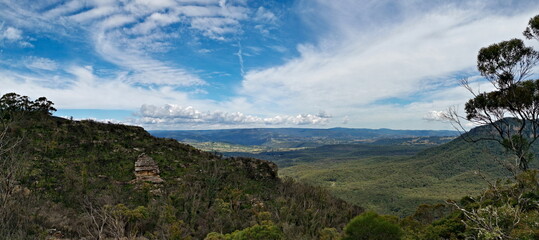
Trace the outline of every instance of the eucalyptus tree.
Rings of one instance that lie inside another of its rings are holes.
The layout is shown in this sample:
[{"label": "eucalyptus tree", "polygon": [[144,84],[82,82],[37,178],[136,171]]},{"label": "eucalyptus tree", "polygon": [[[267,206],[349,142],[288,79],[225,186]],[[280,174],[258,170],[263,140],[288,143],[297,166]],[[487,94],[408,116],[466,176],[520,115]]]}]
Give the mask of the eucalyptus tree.
[{"label": "eucalyptus tree", "polygon": [[[490,82],[495,90],[488,92],[476,92],[471,86],[467,79],[461,80],[462,85],[474,96],[465,105],[466,117],[460,117],[454,109],[450,110],[447,117],[463,129],[460,119],[464,119],[478,125],[489,125],[493,129],[493,134],[474,138],[469,134],[462,135],[468,140],[473,141],[492,140],[496,141],[508,151],[516,156],[512,172],[516,173],[517,169],[525,171],[529,168],[529,164],[534,158],[532,146],[539,137],[539,80],[532,80],[533,70],[539,62],[539,52],[525,45],[523,41],[515,38],[507,41],[503,41],[480,49],[477,58],[477,68],[481,75]],[[539,40],[539,15],[529,20],[528,26],[524,32],[526,38]]]}]

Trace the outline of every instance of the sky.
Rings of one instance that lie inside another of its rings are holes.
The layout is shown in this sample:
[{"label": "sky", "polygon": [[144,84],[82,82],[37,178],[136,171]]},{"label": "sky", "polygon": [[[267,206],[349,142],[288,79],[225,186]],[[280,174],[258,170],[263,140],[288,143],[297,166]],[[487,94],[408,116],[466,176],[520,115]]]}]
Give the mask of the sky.
[{"label": "sky", "polygon": [[[39,0],[0,0],[0,94],[14,92],[34,99],[44,96],[55,103],[57,116],[139,125],[147,129],[206,129],[274,127],[331,128],[451,129],[451,124],[439,120],[440,113],[451,107],[461,108],[471,96],[458,82],[466,77],[480,92],[492,89],[476,70],[476,56],[480,48],[505,40],[520,38],[530,18],[539,14],[539,2],[522,0],[467,0],[463,1],[411,0],[265,0]],[[525,41],[536,48],[537,42]]]}]

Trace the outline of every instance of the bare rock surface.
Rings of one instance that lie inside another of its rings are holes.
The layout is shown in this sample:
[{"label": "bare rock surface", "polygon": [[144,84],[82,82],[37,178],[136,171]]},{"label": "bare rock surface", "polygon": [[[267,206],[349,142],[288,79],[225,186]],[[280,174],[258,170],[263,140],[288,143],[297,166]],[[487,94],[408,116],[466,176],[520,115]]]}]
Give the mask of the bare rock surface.
[{"label": "bare rock surface", "polygon": [[160,177],[159,172],[160,174],[159,168],[156,162],[149,156],[143,153],[144,154],[139,155],[136,162],[135,163],[135,173],[136,179],[134,181],[139,182],[161,183],[165,181]]}]

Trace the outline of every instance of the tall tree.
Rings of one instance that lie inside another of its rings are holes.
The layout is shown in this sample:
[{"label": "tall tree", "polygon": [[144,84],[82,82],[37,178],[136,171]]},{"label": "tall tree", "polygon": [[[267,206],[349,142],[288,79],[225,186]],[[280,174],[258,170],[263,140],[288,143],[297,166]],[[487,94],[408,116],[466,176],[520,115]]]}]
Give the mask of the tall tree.
[{"label": "tall tree", "polygon": [[[463,86],[473,94],[473,98],[465,104],[466,120],[479,125],[490,125],[495,131],[494,136],[475,139],[468,138],[472,141],[489,140],[497,141],[509,152],[517,156],[512,170],[515,174],[518,169],[524,171],[529,168],[529,164],[535,157],[531,146],[539,137],[539,80],[528,80],[532,75],[532,69],[539,63],[539,52],[530,47],[525,46],[524,42],[519,39],[512,39],[481,48],[477,57],[477,67],[481,75],[490,81],[495,90],[490,92],[474,92],[467,79],[462,81]],[[528,39],[539,37],[539,15],[530,20],[529,25],[524,34]],[[458,114],[454,110],[449,113],[448,117],[462,127]]]},{"label": "tall tree", "polygon": [[32,102],[29,97],[20,95],[16,93],[8,93],[0,97],[0,120],[12,119],[15,115],[19,115],[29,113],[42,113],[48,115],[53,115],[51,114],[57,110],[53,107],[54,103],[53,102],[44,97],[41,97]]}]

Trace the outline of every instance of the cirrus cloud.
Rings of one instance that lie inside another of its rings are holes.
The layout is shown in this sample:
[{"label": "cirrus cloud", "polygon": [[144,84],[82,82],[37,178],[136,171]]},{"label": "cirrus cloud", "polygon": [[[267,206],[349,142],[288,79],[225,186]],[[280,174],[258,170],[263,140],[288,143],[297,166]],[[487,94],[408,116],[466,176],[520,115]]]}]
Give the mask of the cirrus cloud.
[{"label": "cirrus cloud", "polygon": [[51,71],[59,69],[58,68],[58,66],[57,62],[51,59],[33,56],[29,56],[25,61],[26,68],[27,67],[32,69],[45,70]]}]

